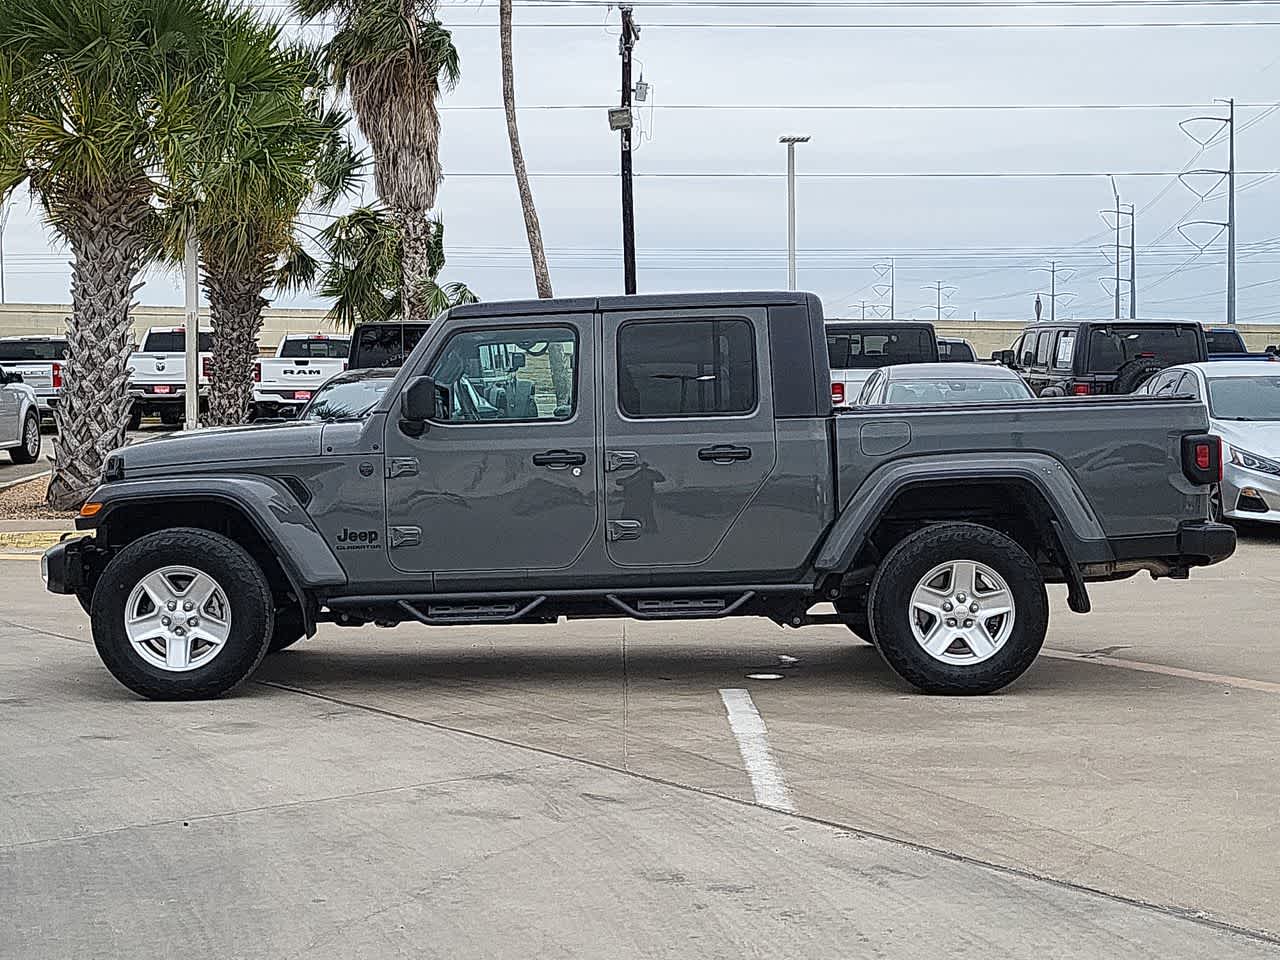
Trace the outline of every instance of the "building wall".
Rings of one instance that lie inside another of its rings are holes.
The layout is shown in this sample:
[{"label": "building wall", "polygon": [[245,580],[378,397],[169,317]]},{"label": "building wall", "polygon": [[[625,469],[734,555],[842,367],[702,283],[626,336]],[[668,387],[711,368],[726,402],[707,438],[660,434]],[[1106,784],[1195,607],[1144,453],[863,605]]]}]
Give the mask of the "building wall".
[{"label": "building wall", "polygon": [[[57,334],[64,332],[69,307],[65,305],[43,304],[0,304],[0,335]],[[988,357],[992,351],[1010,347],[1024,325],[1013,321],[945,321],[936,327],[940,335],[964,338],[971,342],[980,357]],[[321,310],[266,308],[260,341],[264,355],[272,353],[280,337],[287,333],[337,332],[325,319],[325,312]],[[183,324],[184,313],[181,307],[139,306],[133,309],[135,341],[139,341],[149,326],[175,326]],[[1239,329],[1251,351],[1260,351],[1273,344],[1280,344],[1280,323],[1262,324],[1239,324]],[[202,312],[202,326],[208,322]]]}]

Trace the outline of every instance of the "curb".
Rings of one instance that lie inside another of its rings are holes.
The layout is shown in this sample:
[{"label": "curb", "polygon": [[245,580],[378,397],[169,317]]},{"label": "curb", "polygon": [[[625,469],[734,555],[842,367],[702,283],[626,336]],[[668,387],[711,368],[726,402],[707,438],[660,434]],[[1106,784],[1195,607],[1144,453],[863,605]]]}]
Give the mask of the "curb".
[{"label": "curb", "polygon": [[36,480],[45,478],[51,476],[52,470],[47,470],[43,472],[0,483],[0,492],[22,484]]},{"label": "curb", "polygon": [[0,531],[0,552],[4,552],[16,550],[37,550],[42,551],[58,543],[68,531],[64,530],[19,530],[15,531]]}]

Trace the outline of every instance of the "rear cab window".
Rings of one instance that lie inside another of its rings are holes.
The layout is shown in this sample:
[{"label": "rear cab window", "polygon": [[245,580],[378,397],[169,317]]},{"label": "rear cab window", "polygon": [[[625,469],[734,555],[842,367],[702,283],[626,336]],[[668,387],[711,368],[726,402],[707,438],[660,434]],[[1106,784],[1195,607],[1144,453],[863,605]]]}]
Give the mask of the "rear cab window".
[{"label": "rear cab window", "polygon": [[1248,353],[1247,348],[1240,334],[1236,331],[1224,330],[1211,330],[1206,332],[1207,351],[1210,355]]},{"label": "rear cab window", "polygon": [[1054,368],[1060,370],[1070,370],[1073,364],[1076,338],[1076,331],[1072,330],[1059,332],[1054,353],[1053,364]]},{"label": "rear cab window", "polygon": [[385,324],[369,324],[359,328],[352,343],[349,358],[349,368],[354,369],[400,367],[427,331],[427,325],[407,324],[389,322]]},{"label": "rear cab window", "polygon": [[[140,351],[146,353],[183,353],[186,348],[186,336],[185,331],[152,331],[147,333]],[[198,335],[198,351],[204,353],[213,352],[213,336],[211,332],[201,331]]]},{"label": "rear cab window", "polygon": [[1202,359],[1202,349],[1197,328],[1192,324],[1131,323],[1116,323],[1092,327],[1088,333],[1087,372],[1102,374],[1114,373],[1131,361],[1153,359],[1169,365],[1197,362]]},{"label": "rear cab window", "polygon": [[899,326],[856,323],[858,324],[827,324],[826,335],[830,366],[832,370],[872,369],[899,364],[938,362],[939,354],[936,337],[931,328],[924,326]]},{"label": "rear cab window", "polygon": [[300,359],[304,358],[321,359],[346,359],[350,348],[350,341],[346,338],[336,338],[324,336],[301,338],[289,338],[285,340],[279,354],[281,358]]},{"label": "rear cab window", "polygon": [[0,362],[55,361],[64,359],[67,348],[67,341],[59,339],[39,340],[0,341]]}]

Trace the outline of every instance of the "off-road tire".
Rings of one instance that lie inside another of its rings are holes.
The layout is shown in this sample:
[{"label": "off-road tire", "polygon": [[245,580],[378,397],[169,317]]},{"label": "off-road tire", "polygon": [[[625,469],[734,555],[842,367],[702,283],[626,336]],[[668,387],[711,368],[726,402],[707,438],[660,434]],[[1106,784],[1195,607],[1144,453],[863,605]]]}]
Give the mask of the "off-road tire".
[{"label": "off-road tire", "polygon": [[185,418],[185,412],[181,410],[175,409],[163,408],[159,415],[161,423],[168,426],[183,425]]},{"label": "off-road tire", "polygon": [[1131,394],[1149,379],[1168,365],[1156,359],[1134,359],[1121,366],[1112,387],[1113,394],[1122,395]]},{"label": "off-road tire", "polygon": [[[34,410],[29,410],[24,418],[18,446],[10,449],[10,459],[16,464],[30,464],[39,459],[42,442],[40,430],[40,417],[38,412]],[[31,452],[27,447],[34,430],[35,444],[35,452]]]},{"label": "off-road tire", "polygon": [[[151,700],[201,700],[221,697],[246,680],[263,660],[274,626],[274,603],[268,581],[256,561],[237,543],[219,534],[196,528],[174,528],[148,534],[127,545],[108,563],[96,585],[91,606],[92,632],[98,653],[111,674],[131,691]],[[206,665],[183,673],[165,671],[144,661],[134,650],[124,630],[125,603],[134,587],[145,574],[168,565],[189,566],[211,575],[223,589],[230,607],[232,630],[223,650]]]},{"label": "off-road tire", "polygon": [[[1041,650],[1048,624],[1048,601],[1043,579],[1035,562],[1019,544],[999,532],[983,525],[956,522],[930,525],[905,538],[890,551],[878,570],[870,588],[869,609],[878,651],[895,673],[924,693],[951,695],[978,695],[996,692],[1018,678],[1031,666]],[[950,664],[934,658],[919,645],[910,627],[911,596],[917,584],[932,568],[948,560],[974,560],[987,565],[1003,578],[1014,598],[1016,608],[1012,632],[1001,648],[988,660],[968,665]]]},{"label": "off-road tire", "polygon": [[273,630],[268,646],[267,654],[273,654],[285,649],[306,638],[302,615],[300,611],[295,608],[276,610]]},{"label": "off-road tire", "polygon": [[131,405],[127,425],[127,429],[134,432],[140,428],[142,419],[142,408],[139,404],[135,403]]}]

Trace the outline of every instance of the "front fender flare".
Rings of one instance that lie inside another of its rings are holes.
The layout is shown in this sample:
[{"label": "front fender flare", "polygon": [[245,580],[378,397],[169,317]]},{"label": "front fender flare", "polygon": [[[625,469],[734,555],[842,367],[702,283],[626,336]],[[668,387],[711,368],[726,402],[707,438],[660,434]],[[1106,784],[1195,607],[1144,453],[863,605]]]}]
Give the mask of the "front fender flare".
[{"label": "front fender flare", "polygon": [[94,517],[76,521],[80,530],[100,527],[116,511],[125,505],[161,501],[188,501],[211,500],[227,503],[245,515],[265,542],[273,548],[276,558],[296,589],[309,589],[345,585],[348,577],[333,552],[294,495],[280,482],[270,477],[241,475],[225,475],[214,477],[190,476],[122,481],[105,484],[97,488],[89,499],[104,505]]},{"label": "front fender flare", "polygon": [[1102,525],[1073,477],[1062,463],[1044,453],[1008,452],[917,457],[892,461],[873,472],[854,493],[824,541],[814,562],[817,570],[824,573],[847,571],[866,539],[895,497],[907,487],[929,482],[1002,481],[1027,482],[1041,494],[1055,514],[1045,520],[1058,522],[1060,534],[1069,541],[1061,545],[1077,563],[1104,562],[1113,558]]}]

